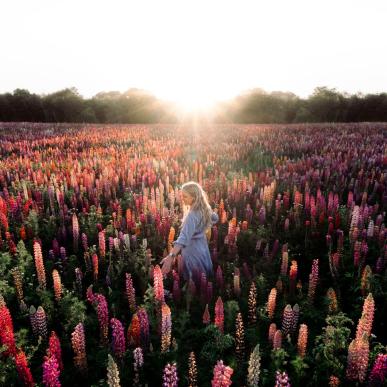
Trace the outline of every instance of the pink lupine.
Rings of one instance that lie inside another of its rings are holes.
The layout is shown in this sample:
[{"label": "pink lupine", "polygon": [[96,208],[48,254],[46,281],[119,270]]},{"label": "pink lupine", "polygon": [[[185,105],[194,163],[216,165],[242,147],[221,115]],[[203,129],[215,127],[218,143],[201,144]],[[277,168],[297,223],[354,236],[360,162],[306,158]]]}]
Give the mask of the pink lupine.
[{"label": "pink lupine", "polygon": [[50,356],[52,357],[45,356],[43,366],[43,384],[47,387],[60,387],[61,385],[59,379],[60,374],[58,362],[55,356]]},{"label": "pink lupine", "polygon": [[76,367],[84,374],[87,370],[87,360],[86,356],[85,337],[83,324],[79,323],[75,328],[71,336],[72,347],[74,354],[74,363]]},{"label": "pink lupine", "polygon": [[278,371],[276,371],[276,376],[275,387],[290,387],[290,384],[288,375],[285,371],[281,373]]},{"label": "pink lupine", "polygon": [[219,360],[215,366],[213,372],[213,378],[211,384],[212,387],[227,387],[232,385],[231,377],[234,371],[231,367],[227,366],[224,365],[222,360]]},{"label": "pink lupine", "polygon": [[363,333],[366,333],[368,337],[371,333],[373,322],[375,305],[372,293],[369,293],[367,297],[364,301],[363,306],[362,315],[358,323],[356,333],[356,339],[360,339],[362,337]]},{"label": "pink lupine", "polygon": [[224,316],[223,303],[221,297],[219,296],[216,302],[215,307],[215,324],[223,334],[224,331]]},{"label": "pink lupine", "polygon": [[154,287],[155,299],[161,304],[165,302],[164,296],[163,275],[161,269],[159,265],[156,265],[154,268],[153,277]]},{"label": "pink lupine", "polygon": [[112,340],[111,347],[112,345],[112,350],[117,359],[118,359],[122,360],[124,356],[125,350],[125,336],[124,329],[121,322],[117,319],[113,317],[110,321],[110,323],[112,330]]},{"label": "pink lupine", "polygon": [[273,349],[276,350],[281,348],[282,346],[282,334],[281,330],[277,330],[274,335],[273,340]]},{"label": "pink lupine", "polygon": [[352,340],[348,348],[347,367],[346,372],[346,376],[348,380],[353,381],[358,381],[362,384],[364,382],[368,366],[369,354],[369,342],[368,338],[367,333],[364,332],[361,338]]},{"label": "pink lupine", "polygon": [[170,364],[168,363],[165,367],[163,373],[163,382],[162,386],[165,387],[177,387],[179,378],[178,379],[177,372],[176,363]]}]

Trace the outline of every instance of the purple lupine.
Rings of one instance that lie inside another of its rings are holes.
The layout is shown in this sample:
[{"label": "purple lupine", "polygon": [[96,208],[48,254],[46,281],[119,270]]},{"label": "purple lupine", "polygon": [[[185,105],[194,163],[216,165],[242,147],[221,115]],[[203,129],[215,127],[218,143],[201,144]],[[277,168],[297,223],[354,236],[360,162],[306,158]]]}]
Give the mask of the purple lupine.
[{"label": "purple lupine", "polygon": [[122,360],[124,356],[125,350],[125,336],[124,329],[121,322],[117,319],[113,317],[110,321],[110,323],[112,330],[112,340],[111,347],[112,345],[112,350],[117,359],[118,359]]},{"label": "purple lupine", "polygon": [[149,347],[150,338],[149,333],[149,320],[147,312],[145,308],[141,307],[137,312],[137,315],[139,319],[140,323],[140,332],[141,342],[143,349],[148,349]]}]

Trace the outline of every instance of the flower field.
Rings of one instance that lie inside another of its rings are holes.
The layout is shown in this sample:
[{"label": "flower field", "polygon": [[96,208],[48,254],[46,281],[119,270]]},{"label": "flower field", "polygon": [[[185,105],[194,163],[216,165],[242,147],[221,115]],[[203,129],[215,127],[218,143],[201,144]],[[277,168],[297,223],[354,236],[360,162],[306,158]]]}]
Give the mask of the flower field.
[{"label": "flower field", "polygon": [[[324,386],[385,385],[387,378],[387,238],[386,221],[387,199],[387,124],[217,125],[197,128],[174,125],[108,125],[0,123],[0,386]],[[172,242],[177,238],[182,215],[181,185],[191,179],[201,184],[220,220],[206,232],[214,268],[214,277],[196,276],[187,283],[183,279],[181,254],[173,271],[163,278],[159,262],[172,248]]]}]

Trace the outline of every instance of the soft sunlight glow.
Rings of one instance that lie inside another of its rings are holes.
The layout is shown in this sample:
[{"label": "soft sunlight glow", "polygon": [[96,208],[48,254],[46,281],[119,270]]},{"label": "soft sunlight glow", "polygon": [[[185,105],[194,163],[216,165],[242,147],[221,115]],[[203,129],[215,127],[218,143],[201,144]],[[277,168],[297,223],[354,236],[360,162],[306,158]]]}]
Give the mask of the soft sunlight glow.
[{"label": "soft sunlight glow", "polygon": [[147,90],[157,96],[177,102],[186,110],[208,108],[214,101],[232,98],[248,89],[261,88],[267,91],[290,91],[302,97],[310,95],[317,86],[333,87],[351,93],[385,91],[387,80],[387,52],[384,41],[387,4],[384,0],[371,0],[367,2],[356,0],[239,1],[203,0],[190,1],[172,0],[131,0],[91,1],[14,0],[0,2],[0,35],[10,37],[2,40],[0,83],[0,93],[11,92],[17,88],[23,88],[38,94],[55,92],[68,87],[76,87],[83,97],[89,98],[102,91],[125,91],[131,88]]}]

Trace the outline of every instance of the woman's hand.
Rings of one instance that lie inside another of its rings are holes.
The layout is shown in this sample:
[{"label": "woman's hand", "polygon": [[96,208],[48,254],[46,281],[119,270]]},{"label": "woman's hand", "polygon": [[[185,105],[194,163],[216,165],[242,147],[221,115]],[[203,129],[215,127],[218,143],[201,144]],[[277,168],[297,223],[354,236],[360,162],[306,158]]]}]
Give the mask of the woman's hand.
[{"label": "woman's hand", "polygon": [[171,270],[174,259],[172,256],[168,255],[162,259],[160,263],[162,266],[161,270],[163,275],[167,275],[170,271]]}]

